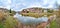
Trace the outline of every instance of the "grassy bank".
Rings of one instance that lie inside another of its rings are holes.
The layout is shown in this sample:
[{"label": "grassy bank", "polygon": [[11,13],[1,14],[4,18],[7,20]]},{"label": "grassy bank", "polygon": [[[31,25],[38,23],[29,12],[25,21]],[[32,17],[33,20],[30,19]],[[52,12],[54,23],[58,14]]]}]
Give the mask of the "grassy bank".
[{"label": "grassy bank", "polygon": [[[5,12],[7,13],[3,12],[0,12],[0,28],[14,28],[19,27],[17,25],[18,21],[14,18],[13,17],[14,13],[12,14],[13,13]],[[13,15],[11,17],[10,13],[11,14]]]},{"label": "grassy bank", "polygon": [[23,13],[20,15],[24,16],[28,16],[38,18],[39,17],[43,17],[41,16],[47,15],[48,18],[50,16],[54,14],[50,13]]},{"label": "grassy bank", "polygon": [[58,26],[56,22],[57,21],[52,21],[50,24],[50,28],[58,28]]},{"label": "grassy bank", "polygon": [[12,17],[14,16],[8,16],[5,21],[0,23],[0,28],[12,28],[17,27],[17,23],[18,21],[17,20]]}]

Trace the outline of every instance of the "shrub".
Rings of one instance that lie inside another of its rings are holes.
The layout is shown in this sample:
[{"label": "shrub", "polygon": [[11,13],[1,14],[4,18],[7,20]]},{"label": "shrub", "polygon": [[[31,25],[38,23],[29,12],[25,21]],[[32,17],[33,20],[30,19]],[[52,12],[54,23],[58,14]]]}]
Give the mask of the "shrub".
[{"label": "shrub", "polygon": [[8,16],[4,24],[5,24],[4,27],[5,28],[15,28],[13,27],[17,28],[18,27],[17,24],[18,21],[11,16]]},{"label": "shrub", "polygon": [[0,21],[7,19],[6,18],[7,14],[6,14],[2,12],[0,12]]}]

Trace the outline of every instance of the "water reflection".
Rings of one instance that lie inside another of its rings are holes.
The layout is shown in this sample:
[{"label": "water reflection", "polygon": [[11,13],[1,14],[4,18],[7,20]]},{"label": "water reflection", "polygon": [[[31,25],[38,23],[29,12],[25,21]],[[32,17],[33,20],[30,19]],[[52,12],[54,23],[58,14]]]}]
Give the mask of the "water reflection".
[{"label": "water reflection", "polygon": [[43,17],[37,18],[27,16],[23,16],[17,13],[13,16],[16,18],[22,23],[25,24],[37,24],[43,22],[47,22],[48,20],[48,18],[47,17]]}]

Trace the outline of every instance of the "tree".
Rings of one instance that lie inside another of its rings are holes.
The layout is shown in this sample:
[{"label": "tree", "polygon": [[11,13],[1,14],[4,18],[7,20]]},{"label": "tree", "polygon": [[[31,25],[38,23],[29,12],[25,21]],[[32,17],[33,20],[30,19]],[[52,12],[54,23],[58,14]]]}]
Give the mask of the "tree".
[{"label": "tree", "polygon": [[59,4],[58,11],[59,9],[58,14],[60,18],[60,6]]},{"label": "tree", "polygon": [[53,13],[53,10],[48,9],[47,12],[49,13]]},{"label": "tree", "polygon": [[12,13],[11,9],[10,8],[10,13]]},{"label": "tree", "polygon": [[56,0],[56,6],[58,10],[57,14],[58,13],[57,15],[60,17],[60,4],[59,6]]},{"label": "tree", "polygon": [[59,4],[58,9],[60,12],[60,6]]}]

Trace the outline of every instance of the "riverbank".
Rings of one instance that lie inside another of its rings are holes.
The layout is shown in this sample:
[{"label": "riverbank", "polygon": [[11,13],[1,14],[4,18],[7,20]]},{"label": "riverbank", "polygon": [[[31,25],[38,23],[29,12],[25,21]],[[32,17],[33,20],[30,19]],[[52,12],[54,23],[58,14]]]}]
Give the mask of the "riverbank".
[{"label": "riverbank", "polygon": [[54,14],[52,13],[21,13],[22,16],[28,16],[37,18],[42,17],[45,15],[48,17],[52,16]]}]

